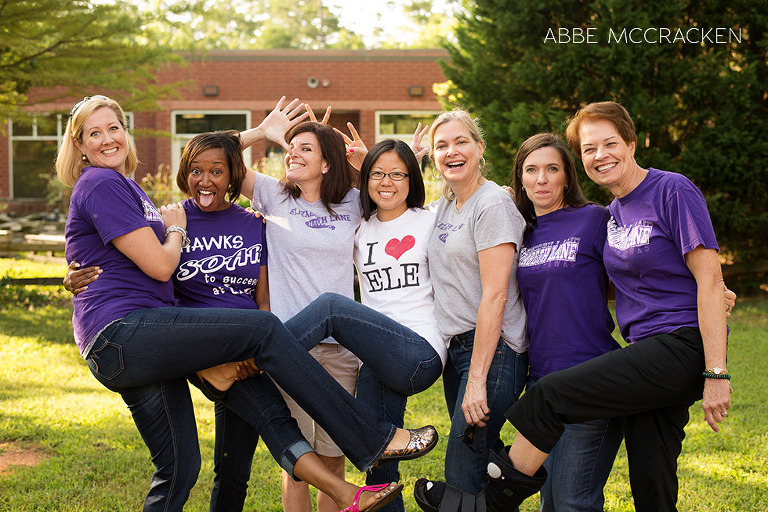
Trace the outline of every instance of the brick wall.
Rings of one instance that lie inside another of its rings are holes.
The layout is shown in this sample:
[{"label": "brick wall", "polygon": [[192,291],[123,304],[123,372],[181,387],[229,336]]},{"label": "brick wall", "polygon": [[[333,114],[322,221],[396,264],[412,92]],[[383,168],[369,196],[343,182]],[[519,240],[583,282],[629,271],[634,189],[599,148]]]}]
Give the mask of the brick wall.
[{"label": "brick wall", "polygon": [[[141,163],[136,175],[138,179],[162,166],[167,169],[171,162],[171,141],[169,137],[141,135],[142,129],[153,132],[171,132],[171,112],[177,110],[247,110],[251,112],[251,125],[256,126],[274,106],[277,100],[284,95],[290,100],[296,97],[310,104],[319,117],[330,104],[336,113],[330,123],[346,131],[346,120],[355,121],[360,135],[369,147],[375,140],[375,113],[382,110],[439,111],[441,107],[432,90],[432,84],[446,81],[437,61],[447,57],[443,50],[334,50],[312,51],[288,50],[265,50],[261,51],[214,51],[201,58],[188,58],[183,65],[166,66],[158,72],[158,83],[163,84],[185,82],[177,91],[179,97],[160,101],[161,110],[151,112],[134,112],[134,126],[137,131],[136,142]],[[9,177],[8,139],[0,132],[0,199],[9,197]],[[34,110],[56,109],[67,112],[76,99],[43,105],[35,105]],[[252,161],[258,161],[265,153],[267,144],[260,144],[252,149]],[[217,96],[205,96],[203,86],[217,86]],[[408,93],[411,86],[423,87],[423,96],[413,96]],[[317,87],[309,87],[312,79],[316,79]]]}]

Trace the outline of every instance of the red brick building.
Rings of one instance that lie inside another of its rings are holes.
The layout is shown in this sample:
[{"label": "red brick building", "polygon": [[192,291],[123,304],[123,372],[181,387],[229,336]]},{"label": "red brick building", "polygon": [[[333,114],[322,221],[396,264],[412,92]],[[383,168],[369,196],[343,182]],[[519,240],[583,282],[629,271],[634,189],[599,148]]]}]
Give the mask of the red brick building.
[{"label": "red brick building", "polygon": [[[383,138],[398,137],[409,139],[418,121],[430,122],[441,109],[432,85],[446,81],[438,62],[448,56],[443,50],[326,50],[318,51],[266,50],[262,51],[214,51],[201,58],[187,60],[185,65],[173,65],[159,71],[157,77],[160,84],[185,82],[178,92],[179,98],[160,101],[161,110],[147,112],[127,112],[134,131],[141,164],[135,176],[136,180],[161,168],[175,172],[184,143],[195,134],[216,129],[245,129],[258,125],[283,95],[290,99],[297,97],[310,104],[320,117],[329,104],[334,108],[330,124],[346,131],[346,122],[353,122],[368,146]],[[46,185],[51,175],[56,148],[72,105],[78,98],[28,108],[33,123],[8,123],[5,132],[0,131],[0,201],[8,205],[6,212],[22,213],[46,209]],[[272,148],[263,143],[245,154],[248,162],[259,162]]]}]

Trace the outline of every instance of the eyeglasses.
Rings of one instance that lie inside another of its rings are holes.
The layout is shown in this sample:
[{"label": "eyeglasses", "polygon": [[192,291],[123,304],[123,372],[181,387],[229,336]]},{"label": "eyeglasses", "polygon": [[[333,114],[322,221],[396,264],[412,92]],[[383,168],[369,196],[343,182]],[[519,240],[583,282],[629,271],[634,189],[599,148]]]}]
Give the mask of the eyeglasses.
[{"label": "eyeglasses", "polygon": [[103,95],[95,95],[91,96],[87,96],[82,99],[75,104],[72,108],[68,117],[72,118],[78,109],[86,102],[91,99],[97,99],[108,100],[111,99]]},{"label": "eyeglasses", "polygon": [[388,175],[392,181],[401,181],[408,177],[407,173],[399,171],[394,171],[389,173],[385,173],[381,171],[373,171],[369,173],[369,178],[372,180],[383,180]]}]

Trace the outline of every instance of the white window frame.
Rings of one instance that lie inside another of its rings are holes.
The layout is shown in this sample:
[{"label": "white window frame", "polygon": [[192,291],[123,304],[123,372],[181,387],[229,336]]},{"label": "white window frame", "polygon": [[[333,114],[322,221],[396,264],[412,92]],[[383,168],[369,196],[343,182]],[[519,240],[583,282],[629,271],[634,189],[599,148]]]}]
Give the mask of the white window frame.
[{"label": "white window frame", "polygon": [[386,115],[410,115],[422,117],[425,116],[432,116],[436,117],[442,113],[442,111],[418,110],[384,110],[375,112],[375,143],[388,138],[401,139],[410,145],[414,133],[394,134],[380,134],[380,124],[381,116]]},{"label": "white window frame", "polygon": [[[187,142],[193,137],[200,133],[177,133],[176,126],[176,117],[179,115],[191,114],[198,115],[244,115],[246,130],[251,126],[251,111],[247,110],[173,110],[170,112],[171,118],[171,132],[172,136],[171,153],[171,176],[175,179],[180,163],[180,156],[183,149]],[[243,151],[243,155],[246,167],[251,169],[251,149],[250,147]]]}]

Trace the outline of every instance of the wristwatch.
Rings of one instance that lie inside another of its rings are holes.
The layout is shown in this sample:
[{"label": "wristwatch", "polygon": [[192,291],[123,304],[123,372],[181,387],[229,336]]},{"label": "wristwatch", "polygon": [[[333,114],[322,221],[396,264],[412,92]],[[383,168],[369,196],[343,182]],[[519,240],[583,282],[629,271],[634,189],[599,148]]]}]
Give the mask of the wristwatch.
[{"label": "wristwatch", "polygon": [[705,369],[702,375],[704,378],[717,379],[726,379],[730,380],[731,378],[730,374],[728,374],[726,370],[722,368],[718,367],[714,367],[710,369]]}]

